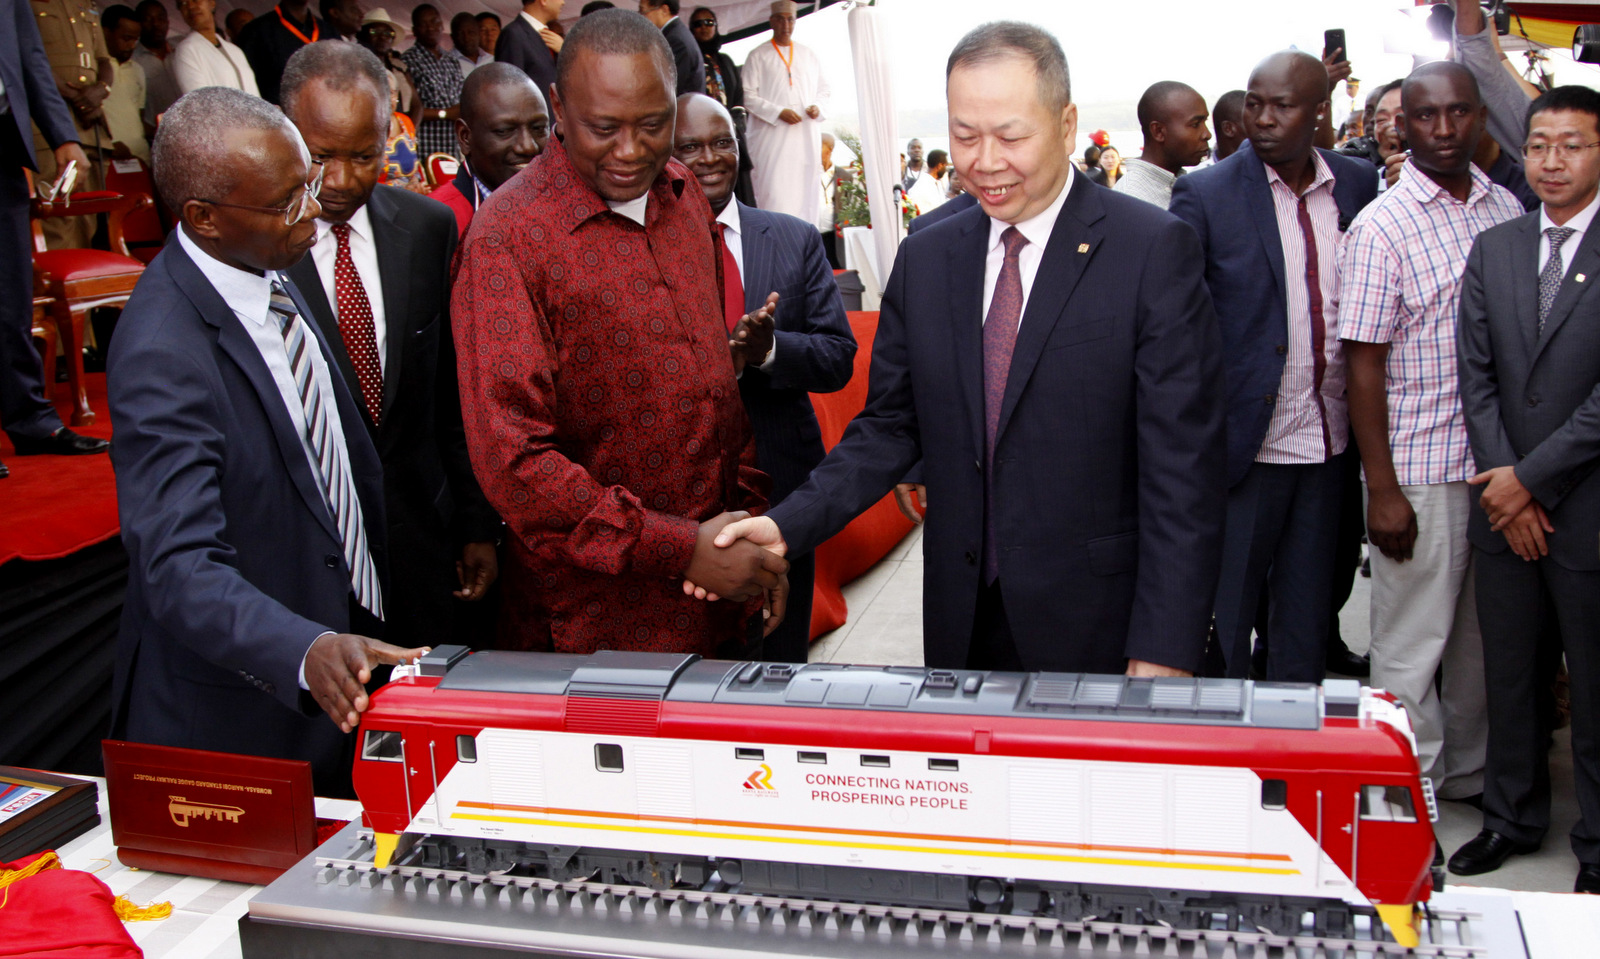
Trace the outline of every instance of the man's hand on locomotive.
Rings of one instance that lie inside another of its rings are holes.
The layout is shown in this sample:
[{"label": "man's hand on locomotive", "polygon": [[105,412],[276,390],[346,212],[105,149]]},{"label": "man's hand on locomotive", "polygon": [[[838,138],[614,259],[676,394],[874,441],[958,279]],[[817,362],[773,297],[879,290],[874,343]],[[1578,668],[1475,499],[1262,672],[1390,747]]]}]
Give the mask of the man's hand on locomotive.
[{"label": "man's hand on locomotive", "polygon": [[352,634],[325,633],[314,641],[304,659],[304,679],[310,694],[342,731],[347,733],[355,729],[370,703],[365,684],[371,680],[373,668],[381,664],[395,665],[414,661],[430,651],[429,647],[405,649],[370,638]]},{"label": "man's hand on locomotive", "polygon": [[778,293],[772,292],[762,307],[756,311],[741,317],[730,336],[729,345],[733,360],[736,376],[742,374],[745,367],[760,367],[770,355],[774,342],[774,316],[779,298]]},{"label": "man's hand on locomotive", "polygon": [[705,599],[723,597],[740,602],[781,588],[786,599],[788,563],[779,551],[764,549],[758,542],[740,538],[743,534],[727,535],[725,530],[750,521],[748,512],[724,512],[700,524],[692,558],[685,574],[685,592]]}]

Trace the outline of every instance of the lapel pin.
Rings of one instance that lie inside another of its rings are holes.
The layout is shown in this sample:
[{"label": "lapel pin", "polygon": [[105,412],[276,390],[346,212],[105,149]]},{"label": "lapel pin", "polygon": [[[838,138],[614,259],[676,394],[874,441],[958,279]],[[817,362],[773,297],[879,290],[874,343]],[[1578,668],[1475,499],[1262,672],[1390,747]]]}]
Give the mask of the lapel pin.
[{"label": "lapel pin", "polygon": [[1586,278],[1585,274],[1580,273],[1576,274],[1575,278],[1578,283],[1582,283],[1585,282]]},{"label": "lapel pin", "polygon": [[1081,254],[1086,253],[1090,250],[1090,244],[1086,243],[1080,243],[1076,251]]}]

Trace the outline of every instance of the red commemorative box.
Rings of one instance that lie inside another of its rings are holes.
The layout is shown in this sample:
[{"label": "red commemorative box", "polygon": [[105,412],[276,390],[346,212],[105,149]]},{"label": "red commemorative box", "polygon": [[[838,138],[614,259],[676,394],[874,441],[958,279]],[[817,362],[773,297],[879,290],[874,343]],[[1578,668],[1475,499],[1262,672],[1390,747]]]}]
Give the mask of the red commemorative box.
[{"label": "red commemorative box", "polygon": [[305,762],[107,740],[102,742],[113,840],[121,863],[131,867],[256,884],[268,883],[315,849],[317,829],[310,765]]}]

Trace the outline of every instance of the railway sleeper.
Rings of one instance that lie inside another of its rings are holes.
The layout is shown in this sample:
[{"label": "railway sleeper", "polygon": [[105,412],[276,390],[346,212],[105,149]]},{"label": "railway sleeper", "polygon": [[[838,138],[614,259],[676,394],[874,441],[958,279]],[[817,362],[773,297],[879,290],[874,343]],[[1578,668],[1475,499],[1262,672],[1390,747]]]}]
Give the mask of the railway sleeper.
[{"label": "railway sleeper", "polygon": [[1306,898],[1108,886],[1046,884],[1043,888],[1053,903],[1052,915],[1065,921],[1079,922],[1091,919],[1134,924],[1160,923],[1181,929],[1214,929],[1220,923],[1225,930],[1264,930],[1275,935],[1297,935],[1303,931],[1305,916],[1311,913],[1314,933],[1320,936],[1346,936],[1354,929],[1354,910],[1346,903]]}]

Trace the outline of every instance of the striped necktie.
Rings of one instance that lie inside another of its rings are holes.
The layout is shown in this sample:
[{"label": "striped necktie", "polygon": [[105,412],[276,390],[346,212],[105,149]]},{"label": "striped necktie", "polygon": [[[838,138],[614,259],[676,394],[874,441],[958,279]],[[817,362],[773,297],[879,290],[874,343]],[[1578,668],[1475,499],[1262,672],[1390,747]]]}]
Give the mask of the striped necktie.
[{"label": "striped necktie", "polygon": [[363,516],[355,486],[344,459],[337,455],[334,435],[325,404],[329,400],[314,373],[310,351],[316,348],[293,301],[279,281],[273,281],[269,309],[279,320],[292,375],[303,410],[307,436],[325,501],[329,506],[339,532],[346,565],[351,574],[352,589],[359,603],[379,619],[383,619],[381,587],[368,545]]}]

